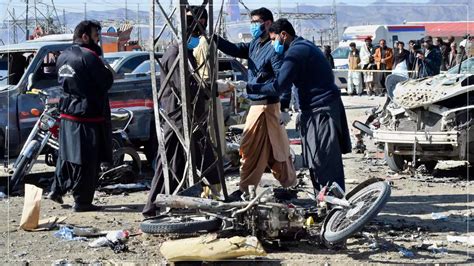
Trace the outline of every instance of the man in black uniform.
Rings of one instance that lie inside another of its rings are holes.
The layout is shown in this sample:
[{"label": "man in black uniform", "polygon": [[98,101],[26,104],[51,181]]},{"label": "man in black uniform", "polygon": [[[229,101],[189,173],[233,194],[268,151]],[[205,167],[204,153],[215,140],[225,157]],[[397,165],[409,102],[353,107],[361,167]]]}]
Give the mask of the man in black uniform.
[{"label": "man in black uniform", "polygon": [[63,94],[60,99],[59,108],[61,115],[59,142],[60,146],[59,155],[54,182],[48,198],[62,204],[62,197],[68,190],[72,190],[75,203],[72,209],[77,212],[99,210],[100,207],[92,204],[94,194],[98,179],[98,175],[101,162],[111,163],[112,157],[110,110],[108,92],[113,82],[112,72],[106,68],[101,58],[102,51],[98,44],[101,26],[98,22],[90,21],[83,21],[74,29],[74,44],[60,55],[57,62],[58,80],[63,89]]},{"label": "man in black uniform", "polygon": [[[164,123],[162,127],[165,145],[166,156],[169,163],[170,188],[172,192],[179,184],[173,176],[182,177],[186,166],[186,153],[179,141],[178,137],[174,131],[168,124]],[[180,78],[180,71],[174,71],[170,78],[170,82],[163,89],[163,95],[159,105],[182,134],[183,128],[183,118],[181,110],[181,103],[174,95],[179,94]],[[215,159],[211,144],[205,139],[209,139],[208,132],[203,132],[198,130],[193,133],[192,141],[194,145],[196,165],[202,166],[202,171],[209,168]],[[147,202],[142,212],[145,217],[151,217],[156,216],[157,208],[154,203],[157,195],[162,192],[164,181],[162,162],[159,151],[157,155],[155,174],[151,186]],[[199,90],[199,83],[188,72],[190,85],[189,86],[191,99],[194,100],[193,105],[193,111],[194,120],[199,120],[198,116],[206,115],[206,106],[208,98],[204,92]],[[163,85],[174,62],[179,55],[179,45],[175,42],[168,47],[161,60],[163,67],[160,74],[161,82]],[[193,55],[193,49],[197,47],[199,43],[199,36],[202,34],[198,27],[192,30],[190,26],[194,18],[188,13],[187,17],[189,42],[187,44],[188,59],[195,70],[197,66],[195,58]],[[220,183],[217,168],[213,167],[204,173],[204,177],[208,180],[211,185]],[[195,14],[198,20],[203,17],[207,17],[207,13]],[[201,128],[207,128],[206,124]],[[204,29],[207,25],[202,25]],[[205,10],[201,9],[203,13]]]}]

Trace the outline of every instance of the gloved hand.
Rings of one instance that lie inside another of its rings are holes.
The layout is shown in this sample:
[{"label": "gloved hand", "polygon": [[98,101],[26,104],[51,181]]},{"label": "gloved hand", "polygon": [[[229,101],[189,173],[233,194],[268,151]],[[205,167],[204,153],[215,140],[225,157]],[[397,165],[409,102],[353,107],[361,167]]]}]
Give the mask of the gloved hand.
[{"label": "gloved hand", "polygon": [[233,90],[234,88],[231,84],[229,80],[221,79],[217,79],[219,80],[216,80],[218,88],[217,89],[218,93],[220,94],[224,94]]},{"label": "gloved hand", "polygon": [[240,80],[238,81],[229,81],[230,84],[238,90],[242,90],[246,88],[247,84],[247,82]]},{"label": "gloved hand", "polygon": [[280,115],[280,124],[285,126],[291,121],[291,117],[289,113],[287,112],[281,112]]}]

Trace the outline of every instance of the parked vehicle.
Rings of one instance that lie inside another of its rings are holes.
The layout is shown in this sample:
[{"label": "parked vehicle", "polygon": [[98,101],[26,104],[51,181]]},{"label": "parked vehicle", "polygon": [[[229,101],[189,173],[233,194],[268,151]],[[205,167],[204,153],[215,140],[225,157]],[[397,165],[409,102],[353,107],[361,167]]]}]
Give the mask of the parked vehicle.
[{"label": "parked vehicle", "polygon": [[[307,192],[302,186],[296,189],[290,190],[279,188],[262,188],[261,192],[256,194],[254,188],[250,188],[250,194],[243,201],[227,203],[217,200],[184,196],[158,194],[154,204],[164,209],[171,208],[171,210],[159,216],[143,221],[140,226],[143,232],[153,234],[167,234],[178,235],[210,232],[215,231],[229,231],[237,234],[252,235],[266,241],[271,241],[283,238],[297,239],[308,238],[320,235],[323,242],[329,246],[342,242],[360,230],[382,210],[390,196],[391,189],[387,182],[377,179],[369,179],[359,185],[347,194],[335,183],[325,187],[316,195],[309,191],[312,199],[305,200],[296,198],[297,192]],[[318,223],[323,222],[322,226]]]},{"label": "parked vehicle", "polygon": [[[57,80],[56,59],[63,50],[70,46],[72,42],[68,40],[56,41],[44,41],[36,40],[8,46],[0,46],[0,73],[4,78],[0,78],[0,156],[8,155],[13,158],[18,155],[43,110],[44,106],[38,95],[27,93],[34,89],[38,89],[53,95],[60,92],[61,87]],[[135,117],[126,131],[135,148],[144,152],[149,160],[153,160],[156,152],[156,139],[154,131],[154,124],[153,103],[151,87],[151,80],[149,75],[126,75],[126,78],[116,79],[109,92],[110,105],[112,110],[123,108],[133,111]],[[227,71],[219,73],[220,76],[247,80],[247,70],[233,58],[221,58],[218,66]],[[139,56],[141,61],[137,66],[150,58],[147,52],[126,52],[121,54],[123,58],[115,66],[119,71],[124,68],[124,74],[127,66]],[[155,57],[159,58],[160,54]]]},{"label": "parked vehicle", "polygon": [[384,148],[386,162],[391,169],[397,172],[402,171],[409,161],[414,166],[424,164],[427,171],[433,171],[439,160],[463,160],[474,164],[474,78],[474,59],[470,58],[461,64],[461,73],[457,74],[459,66],[454,67],[446,73],[429,78],[410,80],[397,84],[393,94],[392,102],[385,109],[375,113],[369,120],[374,122],[364,124],[359,122],[354,124],[357,128],[372,136],[374,141]]},{"label": "parked vehicle", "polygon": [[[58,139],[60,126],[59,119],[60,115],[57,106],[58,102],[57,98],[51,97],[46,92],[38,90],[33,90],[29,94],[37,94],[43,102],[45,107],[43,111],[29,135],[18,157],[13,166],[12,175],[10,183],[10,191],[15,191],[36,162],[40,154],[45,153],[45,163],[50,166],[56,166],[56,162],[58,157],[59,143]],[[126,130],[133,118],[133,112],[122,108],[119,112],[112,112],[111,115],[112,124],[113,168],[123,165],[125,155],[129,155],[134,162],[137,172],[141,172],[141,164],[139,156],[135,150],[131,146]]]}]

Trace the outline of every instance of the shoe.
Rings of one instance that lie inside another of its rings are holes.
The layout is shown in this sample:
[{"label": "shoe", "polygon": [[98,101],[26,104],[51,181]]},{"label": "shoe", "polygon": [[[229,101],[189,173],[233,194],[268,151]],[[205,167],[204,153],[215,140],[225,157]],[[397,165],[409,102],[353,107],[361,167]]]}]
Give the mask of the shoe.
[{"label": "shoe", "polygon": [[243,192],[239,190],[237,190],[235,191],[229,195],[228,196],[227,200],[224,202],[233,202],[242,201],[241,195],[242,197],[243,193]]},{"label": "shoe", "polygon": [[47,199],[51,200],[59,204],[64,204],[64,202],[62,198],[63,197],[59,195],[52,191],[53,192],[51,192],[47,195]]},{"label": "shoe", "polygon": [[100,206],[92,204],[75,204],[72,209],[73,209],[74,212],[87,212],[98,211],[102,210],[102,206]]}]

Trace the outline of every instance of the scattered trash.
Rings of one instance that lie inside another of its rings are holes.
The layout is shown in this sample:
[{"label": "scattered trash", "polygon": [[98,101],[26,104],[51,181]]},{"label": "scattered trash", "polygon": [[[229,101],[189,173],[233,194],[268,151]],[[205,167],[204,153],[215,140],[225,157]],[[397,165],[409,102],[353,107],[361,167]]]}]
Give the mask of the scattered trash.
[{"label": "scattered trash", "polygon": [[432,245],[427,248],[427,250],[431,251],[436,254],[445,254],[447,253],[447,249],[445,247],[441,247],[436,243]]},{"label": "scattered trash", "polygon": [[455,236],[449,235],[447,236],[447,240],[448,242],[457,243],[461,243],[466,244],[469,246],[474,246],[474,236]]},{"label": "scattered trash", "polygon": [[58,238],[70,241],[72,240],[77,241],[87,241],[89,240],[85,237],[79,237],[75,236],[73,231],[72,227],[68,226],[61,226],[59,230],[58,231],[54,233],[54,236]]},{"label": "scattered trash", "polygon": [[142,191],[146,190],[150,188],[150,184],[147,182],[140,182],[140,183],[120,184],[109,185],[102,187],[101,187],[97,190],[102,191],[111,194],[120,194],[124,192],[133,192]]},{"label": "scattered trash", "polygon": [[37,228],[29,230],[27,231],[48,231],[52,230],[58,226],[58,224],[62,223],[63,222],[67,219],[67,216],[58,217],[54,216],[49,218],[39,220]]},{"label": "scattered trash", "polygon": [[406,257],[411,258],[415,256],[413,252],[409,250],[402,248],[399,249],[399,253],[402,257]]},{"label": "scattered trash", "polygon": [[447,221],[448,220],[448,216],[442,213],[434,213],[434,211],[431,215],[433,220],[443,221]]},{"label": "scattered trash", "polygon": [[211,261],[235,258],[242,256],[267,256],[261,244],[256,237],[252,236],[243,237],[237,236],[229,238],[217,238],[217,234],[210,234],[198,237],[167,241],[163,243],[160,249],[161,254],[169,261]]},{"label": "scattered trash", "polygon": [[37,228],[39,224],[40,210],[40,206],[42,195],[43,190],[33,185],[25,184],[25,192],[23,209],[20,224],[20,228],[26,231],[29,231]]},{"label": "scattered trash", "polygon": [[73,230],[74,235],[82,237],[90,237],[105,236],[106,234],[106,232],[105,232],[93,227],[74,227]]},{"label": "scattered trash", "polygon": [[115,253],[119,253],[123,252],[128,251],[128,247],[125,243],[128,239],[130,235],[130,233],[126,230],[119,230],[117,231],[112,231],[108,233],[107,233],[105,237],[101,237],[90,243],[89,242],[89,246],[94,248],[97,247],[102,247],[107,246],[111,248],[114,252]]}]

